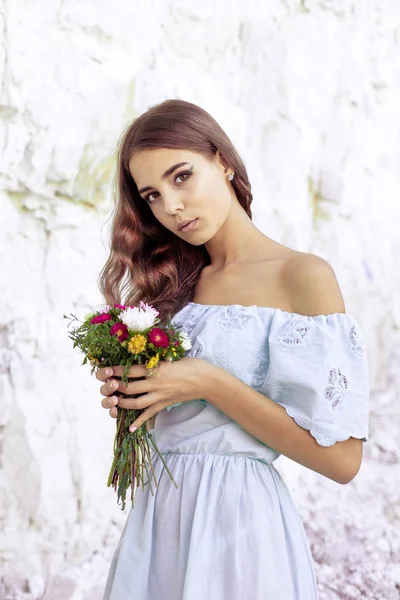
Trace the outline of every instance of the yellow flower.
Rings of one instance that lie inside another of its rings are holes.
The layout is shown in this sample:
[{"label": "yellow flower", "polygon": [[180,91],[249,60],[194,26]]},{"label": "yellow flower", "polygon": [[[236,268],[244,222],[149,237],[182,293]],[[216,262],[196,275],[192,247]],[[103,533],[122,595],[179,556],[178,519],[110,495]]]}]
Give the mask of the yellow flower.
[{"label": "yellow flower", "polygon": [[140,353],[144,351],[146,347],[147,341],[146,337],[140,334],[139,334],[132,336],[128,344],[128,351],[133,354],[137,354]]},{"label": "yellow flower", "polygon": [[158,364],[159,360],[159,356],[157,355],[155,356],[153,356],[149,361],[146,366],[147,369],[149,369],[153,368]]}]

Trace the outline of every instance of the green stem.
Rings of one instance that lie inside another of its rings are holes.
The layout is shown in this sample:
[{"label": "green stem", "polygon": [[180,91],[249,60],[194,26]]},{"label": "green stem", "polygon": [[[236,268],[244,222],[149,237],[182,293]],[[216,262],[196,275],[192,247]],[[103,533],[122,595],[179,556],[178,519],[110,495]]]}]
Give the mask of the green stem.
[{"label": "green stem", "polygon": [[148,467],[146,463],[144,463],[144,464],[146,471],[148,479],[148,483],[150,488],[151,494],[154,495],[153,490],[151,483],[151,476],[149,472]]},{"label": "green stem", "polygon": [[107,483],[107,487],[109,487],[112,485],[114,474],[116,467],[117,461],[117,457],[114,457],[111,469],[109,475]]},{"label": "green stem", "polygon": [[146,436],[145,444],[145,448],[146,454],[148,458],[148,463],[150,467],[151,471],[150,475],[146,464],[146,469],[150,486],[152,495],[153,495],[153,491],[151,485],[151,474],[155,483],[156,487],[158,487],[156,475],[152,461],[148,442],[148,437]]},{"label": "green stem", "polygon": [[178,488],[178,485],[174,479],[162,455],[153,439],[152,435],[148,433],[148,436],[154,448],[161,460],[167,472],[170,477],[176,488]]}]

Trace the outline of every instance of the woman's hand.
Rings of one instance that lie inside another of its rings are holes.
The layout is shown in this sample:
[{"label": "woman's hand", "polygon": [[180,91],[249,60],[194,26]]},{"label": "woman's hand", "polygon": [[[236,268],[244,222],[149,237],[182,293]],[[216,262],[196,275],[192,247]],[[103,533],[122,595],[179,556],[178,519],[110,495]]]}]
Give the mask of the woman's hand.
[{"label": "woman's hand", "polygon": [[[96,378],[105,382],[100,389],[101,395],[106,396],[102,400],[102,406],[108,409],[112,418],[117,416],[117,404],[120,408],[131,409],[146,409],[131,426],[131,431],[139,427],[169,405],[201,398],[206,400],[208,384],[212,370],[218,368],[202,359],[190,358],[183,358],[176,362],[160,361],[152,376],[142,380],[127,383],[113,379],[113,376],[122,377],[125,367],[117,365],[110,367],[99,368],[96,372]],[[133,365],[127,373],[127,377],[142,377],[147,375],[149,371],[144,365]],[[125,394],[143,394],[137,398],[125,398],[111,395],[117,390]],[[113,370],[109,376],[106,372],[107,368]]]}]

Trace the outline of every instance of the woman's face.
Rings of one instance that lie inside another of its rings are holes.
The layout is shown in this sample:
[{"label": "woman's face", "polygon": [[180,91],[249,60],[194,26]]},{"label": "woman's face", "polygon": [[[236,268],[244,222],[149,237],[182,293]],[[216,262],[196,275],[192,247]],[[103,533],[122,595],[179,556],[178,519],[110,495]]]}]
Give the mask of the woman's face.
[{"label": "woman's face", "polygon": [[[177,236],[194,245],[200,245],[210,240],[223,224],[229,215],[235,195],[227,176],[232,170],[226,169],[220,160],[219,154],[212,158],[206,157],[202,154],[183,149],[174,149],[162,148],[158,149],[141,150],[134,153],[129,162],[129,169],[141,197],[150,207],[158,221]],[[181,229],[182,222],[196,220],[191,226]]]}]

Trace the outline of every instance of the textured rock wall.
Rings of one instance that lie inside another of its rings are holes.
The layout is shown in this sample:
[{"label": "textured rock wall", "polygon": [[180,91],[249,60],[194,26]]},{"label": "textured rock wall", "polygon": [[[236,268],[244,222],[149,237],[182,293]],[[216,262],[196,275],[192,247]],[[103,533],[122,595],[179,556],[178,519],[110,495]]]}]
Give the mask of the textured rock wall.
[{"label": "textured rock wall", "polygon": [[1,121],[0,302],[1,566],[0,599],[88,600],[100,598],[108,561],[126,517],[116,506],[113,494],[105,485],[110,463],[114,423],[100,407],[99,385],[84,368],[67,335],[63,313],[83,314],[102,300],[96,286],[97,275],[107,255],[108,233],[106,218],[109,212],[116,140],[127,123],[153,103],[175,96],[199,103],[216,117],[243,154],[254,186],[254,221],[265,233],[293,247],[322,255],[334,265],[349,311],[359,317],[368,345],[372,383],[371,441],[364,446],[365,460],[357,479],[342,487],[283,458],[278,461],[302,513],[317,564],[321,599],[391,599],[400,598],[400,506],[399,445],[400,271],[399,264],[400,180],[400,3],[395,0],[246,1],[142,0],[116,3],[90,0],[67,0],[44,3],[4,0],[0,16]]}]

